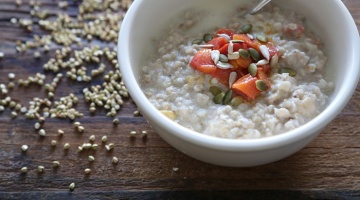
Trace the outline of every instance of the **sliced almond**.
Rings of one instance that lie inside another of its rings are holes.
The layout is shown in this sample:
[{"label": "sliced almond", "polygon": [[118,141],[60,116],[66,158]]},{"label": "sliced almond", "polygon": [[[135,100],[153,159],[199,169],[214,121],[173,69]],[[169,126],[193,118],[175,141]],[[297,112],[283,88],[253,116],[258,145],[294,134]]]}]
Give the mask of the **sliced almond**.
[{"label": "sliced almond", "polygon": [[215,64],[217,64],[219,61],[220,56],[220,52],[217,50],[212,50],[211,53],[211,57]]},{"label": "sliced almond", "polygon": [[247,35],[250,39],[254,39],[254,36],[251,34],[247,33]]},{"label": "sliced almond", "polygon": [[201,48],[212,48],[215,46],[211,44],[205,44],[203,45],[197,45]]},{"label": "sliced almond", "polygon": [[236,43],[243,43],[245,41],[241,40],[231,40],[231,42]]},{"label": "sliced almond", "polygon": [[259,61],[255,64],[258,66],[265,65],[269,63],[269,61],[265,59],[263,59]]},{"label": "sliced almond", "polygon": [[270,63],[270,67],[273,67],[277,65],[278,63],[278,59],[279,59],[277,54],[275,54],[271,59]]},{"label": "sliced almond", "polygon": [[229,35],[225,34],[218,34],[219,37],[223,37],[224,38],[228,41],[232,40],[231,39],[231,37]]},{"label": "sliced almond", "polygon": [[266,45],[262,45],[259,47],[261,52],[265,59],[266,58],[268,60],[270,60],[270,53],[268,47]]},{"label": "sliced almond", "polygon": [[233,84],[236,80],[237,76],[237,73],[235,72],[231,72],[229,78],[229,88],[231,88]]},{"label": "sliced almond", "polygon": [[224,63],[220,61],[215,65],[219,68],[222,69],[229,69],[234,67],[228,63]]},{"label": "sliced almond", "polygon": [[228,48],[228,52],[229,54],[233,53],[233,42],[231,41],[230,40]]},{"label": "sliced almond", "polygon": [[234,53],[229,53],[228,55],[228,59],[231,60],[235,60],[239,58],[240,58],[240,56],[239,52],[232,52]]}]

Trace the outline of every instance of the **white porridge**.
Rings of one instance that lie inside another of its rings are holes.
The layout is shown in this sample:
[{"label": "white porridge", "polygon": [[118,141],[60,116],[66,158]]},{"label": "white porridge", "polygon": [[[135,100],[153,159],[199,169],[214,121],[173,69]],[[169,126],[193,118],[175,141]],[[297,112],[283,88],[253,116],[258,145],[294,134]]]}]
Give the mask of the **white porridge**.
[{"label": "white porridge", "polygon": [[[244,41],[235,40],[235,36],[228,37],[224,34],[216,34],[220,27],[215,27],[209,31],[214,38],[219,37],[225,38],[231,48],[227,47],[227,60],[222,60],[212,46],[204,46],[204,41],[200,44],[194,44],[196,38],[203,38],[204,33],[188,34],[192,28],[202,21],[202,15],[189,11],[185,14],[183,22],[174,26],[160,39],[156,43],[158,51],[153,55],[150,60],[142,69],[140,80],[142,89],[153,105],[167,116],[181,125],[198,132],[216,137],[240,139],[265,137],[283,133],[301,126],[319,114],[326,105],[328,96],[332,91],[333,83],[326,80],[323,75],[326,68],[326,57],[323,52],[320,41],[304,24],[304,18],[289,11],[285,11],[275,7],[270,7],[255,15],[234,14],[225,28],[234,31],[237,35],[239,30],[243,30],[242,34],[255,41],[257,40],[270,50],[271,43],[277,52],[272,52],[259,50],[261,59],[255,61],[253,54],[247,55],[257,70],[257,74],[267,66],[265,88],[259,89],[257,83],[263,80],[258,77],[255,87],[259,90],[253,97],[246,93],[237,91],[235,86],[241,75],[237,72],[236,81],[232,78],[226,79],[231,83],[225,84],[211,73],[203,73],[190,64],[200,51],[211,51],[213,64],[218,68],[235,69],[229,60],[239,58],[239,51],[233,49],[234,43],[244,43]],[[231,100],[224,102],[223,98],[219,103],[215,99],[218,93],[214,93],[214,88],[222,90],[223,95],[232,90]],[[244,32],[244,25],[252,25],[251,33]],[[248,67],[240,71],[252,72]],[[225,68],[220,64],[226,63]],[[255,75],[246,75],[251,78]]]}]

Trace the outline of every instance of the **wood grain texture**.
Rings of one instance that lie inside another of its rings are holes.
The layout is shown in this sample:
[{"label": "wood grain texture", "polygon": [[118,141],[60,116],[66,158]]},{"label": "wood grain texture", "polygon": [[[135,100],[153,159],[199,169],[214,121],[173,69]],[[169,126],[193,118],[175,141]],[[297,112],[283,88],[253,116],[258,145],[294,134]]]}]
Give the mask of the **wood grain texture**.
[{"label": "wood grain texture", "polygon": [[[277,162],[262,166],[250,168],[229,168],[210,165],[193,159],[177,151],[161,139],[147,123],[143,117],[134,117],[132,113],[136,110],[136,106],[129,97],[118,114],[121,123],[116,126],[112,124],[112,118],[106,117],[104,110],[99,110],[94,116],[89,113],[89,105],[85,103],[81,91],[86,85],[63,79],[55,95],[62,96],[72,91],[80,100],[77,109],[86,115],[79,120],[87,130],[81,134],[75,132],[72,124],[69,120],[47,119],[45,125],[48,135],[41,139],[34,128],[35,120],[28,120],[21,116],[15,119],[9,119],[10,109],[0,113],[0,199],[59,199],[63,198],[71,199],[152,198],[170,198],[177,194],[180,199],[188,199],[192,197],[209,198],[233,197],[237,195],[249,195],[248,190],[260,190],[256,199],[272,194],[268,190],[278,191],[271,195],[279,195],[279,191],[296,191],[282,194],[289,197],[320,197],[332,199],[336,197],[353,198],[359,197],[360,185],[360,131],[359,127],[360,113],[360,85],[356,90],[348,105],[332,123],[328,125],[321,135],[305,148],[292,156]],[[21,54],[15,52],[15,41],[19,39],[23,40],[31,38],[32,34],[24,31],[8,21],[13,17],[27,17],[29,10],[28,5],[17,8],[12,0],[0,0],[0,52],[4,52],[6,57],[0,61],[0,83],[8,83],[7,73],[14,72],[19,79],[43,71],[41,67],[53,54],[55,49],[39,60],[35,60],[31,51]],[[18,89],[9,93],[13,98],[25,103],[35,97],[45,97],[45,89],[38,87],[25,89]],[[360,29],[360,0],[342,0],[355,19],[356,24]],[[93,133],[96,137],[96,143],[100,144],[98,150],[77,154],[77,147],[87,141]],[[116,143],[113,151],[107,152],[101,144],[100,137],[107,134],[109,142]],[[146,141],[139,136],[135,139],[130,138],[128,133],[133,130],[149,132]],[[57,1],[43,1],[53,16],[57,13]],[[72,181],[76,183],[76,190],[71,194],[67,188]],[[76,15],[76,5],[74,2],[67,11]],[[60,163],[59,169],[54,170],[51,163],[57,159]],[[20,173],[21,166],[27,166],[29,171],[25,176]],[[39,165],[45,166],[45,172],[39,175],[36,170]],[[67,142],[71,144],[70,150],[64,152],[62,145]],[[65,135],[61,138],[56,135],[59,128],[65,130]],[[88,163],[87,155],[94,155],[96,159],[94,163]],[[29,144],[29,150],[25,153],[20,150],[23,144]],[[121,160],[115,165],[111,163],[112,156],[116,156]],[[84,175],[84,168],[92,168],[91,175]],[[58,141],[57,147],[51,147],[50,142],[54,139]],[[51,73],[47,73],[47,82],[55,76]],[[229,190],[240,190],[230,195]],[[158,191],[170,191],[165,194]],[[112,46],[116,44],[101,44]],[[174,166],[179,171],[173,171]]]}]

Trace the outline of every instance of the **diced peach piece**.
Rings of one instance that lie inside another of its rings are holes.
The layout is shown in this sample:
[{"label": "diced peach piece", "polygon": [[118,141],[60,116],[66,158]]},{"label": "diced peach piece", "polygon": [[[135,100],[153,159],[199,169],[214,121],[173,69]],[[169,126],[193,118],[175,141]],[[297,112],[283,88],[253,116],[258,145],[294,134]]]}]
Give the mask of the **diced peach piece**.
[{"label": "diced peach piece", "polygon": [[235,60],[229,60],[229,63],[235,67],[233,68],[242,68],[247,69],[250,64],[252,63],[252,59],[250,58],[243,58],[241,57]]},{"label": "diced peach piece", "polygon": [[232,90],[236,93],[243,96],[249,100],[253,100],[255,99],[257,95],[261,93],[256,87],[256,81],[259,80],[257,77],[254,77],[249,74],[247,74],[236,81],[232,86]]},{"label": "diced peach piece", "polygon": [[202,49],[196,53],[190,63],[190,66],[197,70],[207,74],[213,75],[217,68],[214,62],[211,57],[211,49]]},{"label": "diced peach piece", "polygon": [[233,37],[234,40],[241,40],[250,47],[253,48],[259,52],[260,52],[260,48],[261,44],[256,40],[252,39],[246,34],[235,34]]},{"label": "diced peach piece", "polygon": [[214,45],[213,48],[213,50],[218,50],[222,47],[228,43],[226,39],[227,38],[221,37],[218,37],[214,38],[210,41],[207,43],[210,44]]},{"label": "diced peach piece", "polygon": [[271,84],[267,74],[265,71],[266,70],[262,67],[259,67],[257,71],[257,73],[256,77],[259,79],[264,81],[268,87],[268,90],[271,86]]}]

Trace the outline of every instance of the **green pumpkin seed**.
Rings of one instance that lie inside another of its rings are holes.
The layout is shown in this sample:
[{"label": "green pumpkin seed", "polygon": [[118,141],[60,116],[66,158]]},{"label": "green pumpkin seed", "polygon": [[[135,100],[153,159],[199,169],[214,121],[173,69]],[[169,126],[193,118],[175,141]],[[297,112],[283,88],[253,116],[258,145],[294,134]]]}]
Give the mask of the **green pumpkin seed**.
[{"label": "green pumpkin seed", "polygon": [[267,86],[265,82],[262,80],[258,80],[254,83],[256,84],[256,88],[260,91],[266,91],[267,90]]},{"label": "green pumpkin seed", "polygon": [[206,33],[205,35],[204,33],[203,39],[205,43],[206,43],[212,40],[213,39],[213,35],[208,33]]},{"label": "green pumpkin seed", "polygon": [[216,86],[212,86],[209,88],[210,92],[214,95],[212,96],[216,96],[222,92],[220,88]]},{"label": "green pumpkin seed", "polygon": [[259,35],[256,35],[257,40],[258,40],[265,43],[267,42],[267,37],[266,36],[262,34],[257,34]]},{"label": "green pumpkin seed", "polygon": [[248,50],[250,55],[255,62],[256,60],[256,62],[260,60],[261,58],[261,57],[258,51],[252,48],[249,48]]},{"label": "green pumpkin seed", "polygon": [[230,102],[230,105],[235,107],[239,105],[243,102],[243,99],[239,96],[234,97]]},{"label": "green pumpkin seed", "polygon": [[283,67],[279,69],[278,72],[278,73],[283,74],[283,73],[287,73],[290,74],[288,75],[292,77],[296,76],[296,72],[297,73],[294,69],[286,67]]},{"label": "green pumpkin seed", "polygon": [[251,32],[252,28],[252,24],[245,24],[247,25],[243,25],[240,29],[241,33],[246,33],[244,34]]},{"label": "green pumpkin seed", "polygon": [[258,69],[256,64],[252,63],[251,63],[248,68],[248,71],[251,76],[255,77],[257,73],[257,69]]},{"label": "green pumpkin seed", "polygon": [[239,51],[238,51],[241,57],[244,58],[249,58],[250,56],[249,52],[247,50],[243,49],[239,49]]},{"label": "green pumpkin seed", "polygon": [[198,45],[202,43],[203,40],[201,39],[196,39],[192,41],[192,44],[198,44]]},{"label": "green pumpkin seed", "polygon": [[226,63],[228,62],[228,57],[226,55],[222,54],[220,54],[219,59],[219,61]]},{"label": "green pumpkin seed", "polygon": [[223,102],[223,98],[225,97],[225,93],[223,92],[219,93],[218,95],[214,96],[213,101],[215,104],[222,104]]},{"label": "green pumpkin seed", "polygon": [[229,90],[225,93],[225,95],[223,99],[223,104],[226,104],[230,103],[230,102],[232,98],[232,93],[233,93],[231,89]]}]

